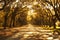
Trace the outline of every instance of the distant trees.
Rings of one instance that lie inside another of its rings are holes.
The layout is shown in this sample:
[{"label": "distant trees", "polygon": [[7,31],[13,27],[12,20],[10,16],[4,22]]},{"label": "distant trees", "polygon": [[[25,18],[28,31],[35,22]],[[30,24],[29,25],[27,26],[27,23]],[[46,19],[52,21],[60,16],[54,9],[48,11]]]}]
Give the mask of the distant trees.
[{"label": "distant trees", "polygon": [[16,20],[17,27],[19,25],[20,26],[28,24],[27,23],[27,13],[28,9],[26,7],[24,8],[19,9],[19,13],[18,11],[16,18],[17,16],[17,22]]},{"label": "distant trees", "polygon": [[35,25],[49,25],[50,27],[54,25],[53,24],[52,18],[53,16],[50,10],[50,9],[45,8],[47,4],[44,4],[43,2],[43,6],[41,2],[40,1],[41,7],[38,3],[38,5],[34,5],[33,9],[34,9],[36,13],[35,17],[36,15],[35,19],[32,15],[32,22],[31,23]]}]

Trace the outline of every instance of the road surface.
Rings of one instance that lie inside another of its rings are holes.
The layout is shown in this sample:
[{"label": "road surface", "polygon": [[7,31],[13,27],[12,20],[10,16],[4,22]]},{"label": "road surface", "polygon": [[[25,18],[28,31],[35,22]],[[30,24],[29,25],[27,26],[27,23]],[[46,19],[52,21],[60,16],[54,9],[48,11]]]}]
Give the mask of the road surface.
[{"label": "road surface", "polygon": [[48,30],[41,28],[43,27],[36,27],[33,25],[29,24],[27,25],[26,25],[22,27],[17,27],[9,29],[8,29],[1,31],[0,32],[0,40],[60,40],[59,39],[58,35],[55,39],[53,38],[54,34],[53,36],[53,30],[50,30],[46,29]]}]

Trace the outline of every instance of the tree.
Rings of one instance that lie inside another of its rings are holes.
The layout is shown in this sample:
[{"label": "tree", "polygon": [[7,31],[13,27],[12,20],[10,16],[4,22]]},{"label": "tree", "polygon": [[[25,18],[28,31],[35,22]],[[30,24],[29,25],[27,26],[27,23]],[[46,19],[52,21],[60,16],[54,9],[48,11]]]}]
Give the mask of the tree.
[{"label": "tree", "polygon": [[6,1],[5,0],[1,0],[0,3],[0,10],[3,10],[4,9],[6,5]]},{"label": "tree", "polygon": [[56,29],[56,23],[55,25],[56,21],[56,17],[59,21],[60,19],[58,14],[60,13],[58,8],[60,7],[59,0],[49,0],[51,1],[45,0],[41,0],[46,3],[47,3],[53,7],[55,14],[53,16],[53,24],[54,22],[53,26],[54,24],[54,29]]},{"label": "tree", "polygon": [[[8,15],[10,11],[10,7],[7,7],[4,9],[5,14],[4,19],[4,21],[3,26],[5,30],[6,28],[8,25],[7,26],[8,22],[7,24],[8,16]],[[8,10],[6,9],[8,8]]]},{"label": "tree", "polygon": [[4,4],[3,5],[0,10],[2,10],[6,13],[3,14],[5,14],[4,19],[4,21],[3,26],[5,30],[8,25],[9,27],[8,23],[9,25],[8,18],[9,20],[9,15],[11,11],[11,6],[14,1],[10,0],[6,1],[8,0],[1,0],[0,2]]}]

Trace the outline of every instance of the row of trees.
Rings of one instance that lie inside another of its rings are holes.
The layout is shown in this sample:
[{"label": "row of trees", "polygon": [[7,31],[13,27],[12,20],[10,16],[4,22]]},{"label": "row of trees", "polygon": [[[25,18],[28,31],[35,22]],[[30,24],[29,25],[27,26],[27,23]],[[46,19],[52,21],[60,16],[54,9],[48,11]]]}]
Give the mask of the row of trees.
[{"label": "row of trees", "polygon": [[[18,3],[15,4],[13,4],[15,1],[12,0],[8,0],[8,1],[7,0],[1,0],[1,2],[4,2],[4,4],[1,9],[0,9],[1,11],[3,10],[4,13],[3,14],[5,15],[3,17],[4,20],[3,19],[2,26],[4,27],[4,29],[6,29],[6,27],[15,27],[15,26],[21,26],[27,24],[27,22],[26,22],[27,20],[26,20],[27,15],[26,15],[26,10],[24,10],[24,8],[22,8],[23,7],[18,5]],[[16,6],[17,5],[17,6]],[[16,6],[16,7],[15,6]]]},{"label": "row of trees", "polygon": [[[49,8],[49,10],[45,8],[45,6],[42,5],[40,6],[40,5],[35,5],[35,9],[37,13],[36,18],[34,18],[32,17],[32,20],[31,21],[32,21],[32,24],[35,24],[35,25],[50,25],[50,26],[53,26],[53,20],[52,20],[53,19],[53,16]],[[42,6],[43,6],[43,7]]]},{"label": "row of trees", "polygon": [[[35,24],[36,25],[37,24],[37,25],[50,25],[50,26],[54,26],[55,29],[56,29],[56,24],[55,24],[58,19],[60,21],[60,16],[59,16],[60,15],[60,10],[59,9],[60,9],[60,3],[59,3],[59,0],[50,0],[49,2],[48,0],[40,0],[39,4],[38,5],[33,5],[33,7],[32,7],[35,10],[35,12],[37,12],[36,18],[34,18],[32,17],[31,24]],[[4,30],[6,27],[15,27],[15,26],[21,26],[21,25],[24,25],[27,24],[27,19],[26,18],[27,18],[27,12],[29,9],[25,6],[23,9],[22,6],[24,5],[23,2],[21,1],[21,3],[20,2],[16,2],[16,0],[9,0],[7,1],[7,0],[1,0],[0,2],[5,3],[3,4],[2,8],[0,8],[0,11],[2,11],[3,10],[4,13],[3,13],[4,15],[3,18],[4,18],[3,22],[2,22],[2,25],[4,27]],[[53,11],[50,10],[51,6]],[[50,5],[50,8],[48,8],[49,5]],[[47,8],[45,8],[47,4]],[[2,4],[0,3],[0,4]],[[40,5],[42,5],[40,6]],[[53,12],[54,11],[54,13]],[[15,3],[16,2],[16,3]],[[19,3],[20,3],[20,4]],[[21,3],[22,3],[22,4]],[[45,9],[44,9],[45,8]],[[55,13],[55,14],[54,14]]]},{"label": "row of trees", "polygon": [[53,26],[54,24],[54,29],[56,29],[56,23],[55,25],[56,21],[56,17],[57,19],[58,20],[60,21],[60,15],[59,17],[60,13],[60,9],[59,11],[60,7],[60,1],[58,0],[51,0],[49,1],[45,0],[47,1],[43,0],[45,2],[46,2],[52,6],[54,10],[55,14],[54,16],[53,14],[53,24],[54,22]]},{"label": "row of trees", "polygon": [[[35,7],[36,10],[37,10],[37,12],[39,12],[38,15],[36,19],[33,20],[33,23],[36,23],[36,24],[50,25],[50,26],[54,26],[54,29],[56,29],[56,23],[58,19],[60,21],[60,10],[59,10],[60,9],[60,1],[59,0],[40,0],[40,6],[42,2],[42,5],[41,8],[39,7],[39,9],[38,10],[36,9],[36,6]],[[45,8],[47,6],[47,8]],[[37,8],[38,8],[38,5]],[[43,19],[43,18],[45,18]],[[35,22],[34,21],[35,20]],[[45,9],[44,8],[45,8]],[[43,10],[42,10],[43,9]],[[38,18],[38,19],[37,18]]]}]

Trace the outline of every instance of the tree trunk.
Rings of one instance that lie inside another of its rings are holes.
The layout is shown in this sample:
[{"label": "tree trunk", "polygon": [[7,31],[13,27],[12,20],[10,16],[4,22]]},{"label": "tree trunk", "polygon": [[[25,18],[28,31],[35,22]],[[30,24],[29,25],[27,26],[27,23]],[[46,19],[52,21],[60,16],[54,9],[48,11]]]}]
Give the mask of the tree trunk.
[{"label": "tree trunk", "polygon": [[7,16],[8,18],[8,13],[7,13],[4,18],[5,19],[3,25],[4,29],[6,29],[7,25],[7,18],[8,20]]}]

